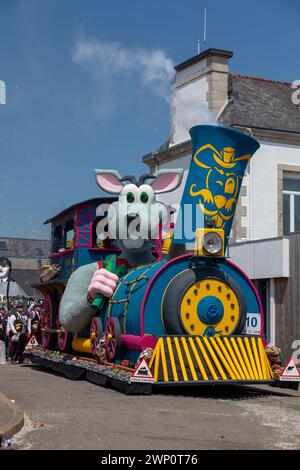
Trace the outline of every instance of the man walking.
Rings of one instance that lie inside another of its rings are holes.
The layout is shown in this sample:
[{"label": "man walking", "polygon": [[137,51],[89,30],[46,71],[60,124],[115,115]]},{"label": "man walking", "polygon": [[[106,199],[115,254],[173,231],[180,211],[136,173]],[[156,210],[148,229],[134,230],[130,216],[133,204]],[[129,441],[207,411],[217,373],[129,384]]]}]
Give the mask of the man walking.
[{"label": "man walking", "polygon": [[30,339],[32,335],[34,335],[36,339],[39,344],[41,343],[40,319],[41,310],[41,306],[39,303],[31,310],[30,314],[27,313],[28,320],[27,327],[28,335]]},{"label": "man walking", "polygon": [[8,322],[7,333],[10,338],[10,354],[12,362],[17,362],[22,363],[24,360],[24,351],[26,343],[27,323],[27,317],[24,311],[24,308],[21,302],[18,302],[15,308],[15,310],[10,316]]}]

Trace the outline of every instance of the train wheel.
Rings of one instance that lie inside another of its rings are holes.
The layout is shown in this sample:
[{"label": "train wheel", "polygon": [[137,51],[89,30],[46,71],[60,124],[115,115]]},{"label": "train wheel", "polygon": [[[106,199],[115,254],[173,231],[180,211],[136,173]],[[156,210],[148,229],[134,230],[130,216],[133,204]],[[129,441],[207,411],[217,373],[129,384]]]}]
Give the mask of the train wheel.
[{"label": "train wheel", "polygon": [[56,322],[56,326],[57,330],[61,330],[57,333],[57,341],[58,347],[61,352],[70,352],[71,346],[72,337],[71,333],[64,329],[61,324],[60,320],[59,307],[60,307],[61,295],[59,302],[58,313]]},{"label": "train wheel", "polygon": [[121,348],[121,331],[120,324],[117,318],[110,317],[107,321],[105,330],[106,348],[106,353],[109,360],[113,361],[117,356]]},{"label": "train wheel", "polygon": [[50,294],[47,294],[44,301],[42,308],[41,315],[42,345],[44,348],[48,348],[51,346],[52,340],[52,333],[43,331],[43,329],[52,328],[53,324],[53,305]]},{"label": "train wheel", "polygon": [[102,320],[98,317],[93,317],[91,322],[90,331],[91,351],[94,356],[96,355],[97,347],[101,337],[103,336],[103,329]]},{"label": "train wheel", "polygon": [[[212,336],[219,334],[226,336],[228,335],[241,333],[246,320],[247,304],[242,289],[230,275],[216,268],[207,266],[188,270],[178,274],[170,284],[165,294],[163,304],[163,316],[165,331],[169,334],[180,334]],[[178,315],[173,314],[178,311]]]}]

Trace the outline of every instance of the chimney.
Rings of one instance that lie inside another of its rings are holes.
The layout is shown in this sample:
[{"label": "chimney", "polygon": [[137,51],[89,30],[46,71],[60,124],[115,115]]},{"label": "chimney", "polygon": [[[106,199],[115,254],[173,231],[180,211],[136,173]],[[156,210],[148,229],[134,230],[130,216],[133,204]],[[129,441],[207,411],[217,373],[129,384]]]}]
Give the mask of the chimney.
[{"label": "chimney", "polygon": [[225,104],[228,97],[228,77],[229,71],[228,60],[233,56],[233,52],[225,50],[210,48],[180,64],[175,67],[176,73],[172,88],[171,109],[171,132],[170,145],[175,145],[189,139],[189,128],[198,124],[212,124],[216,122],[216,116]]}]

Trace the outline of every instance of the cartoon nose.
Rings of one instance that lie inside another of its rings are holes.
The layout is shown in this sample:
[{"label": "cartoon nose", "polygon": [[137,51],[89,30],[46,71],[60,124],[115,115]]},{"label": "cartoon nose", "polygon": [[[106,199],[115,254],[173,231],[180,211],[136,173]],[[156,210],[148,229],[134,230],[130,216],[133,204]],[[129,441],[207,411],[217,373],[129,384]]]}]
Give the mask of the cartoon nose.
[{"label": "cartoon nose", "polygon": [[136,213],[130,213],[132,214],[128,214],[127,217],[127,224],[129,224],[134,220],[138,219],[139,217],[140,216]]}]

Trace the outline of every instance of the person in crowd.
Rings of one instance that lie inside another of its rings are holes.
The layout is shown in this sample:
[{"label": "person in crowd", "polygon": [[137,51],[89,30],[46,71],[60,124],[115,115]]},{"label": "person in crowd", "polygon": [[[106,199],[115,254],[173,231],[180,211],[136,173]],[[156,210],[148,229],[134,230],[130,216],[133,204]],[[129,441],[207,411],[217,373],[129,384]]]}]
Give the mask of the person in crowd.
[{"label": "person in crowd", "polygon": [[2,305],[0,308],[0,340],[4,342],[6,348],[6,352],[7,352],[8,344],[8,337],[6,336],[7,322],[7,315],[6,310]]},{"label": "person in crowd", "polygon": [[39,306],[39,300],[35,299],[34,300],[29,307],[27,311],[28,314],[29,312],[31,318],[31,313]]},{"label": "person in crowd", "polygon": [[26,343],[27,326],[28,320],[26,315],[24,311],[24,308],[21,302],[17,302],[15,309],[11,314],[8,320],[7,329],[7,334],[10,339],[10,343],[9,352],[12,362],[17,362],[22,363],[24,360],[24,351]]},{"label": "person in crowd", "polygon": [[30,313],[27,312],[28,320],[27,329],[29,339],[34,334],[36,339],[39,344],[41,343],[41,339],[40,322],[41,306],[39,302],[38,302],[36,306],[32,309]]}]

